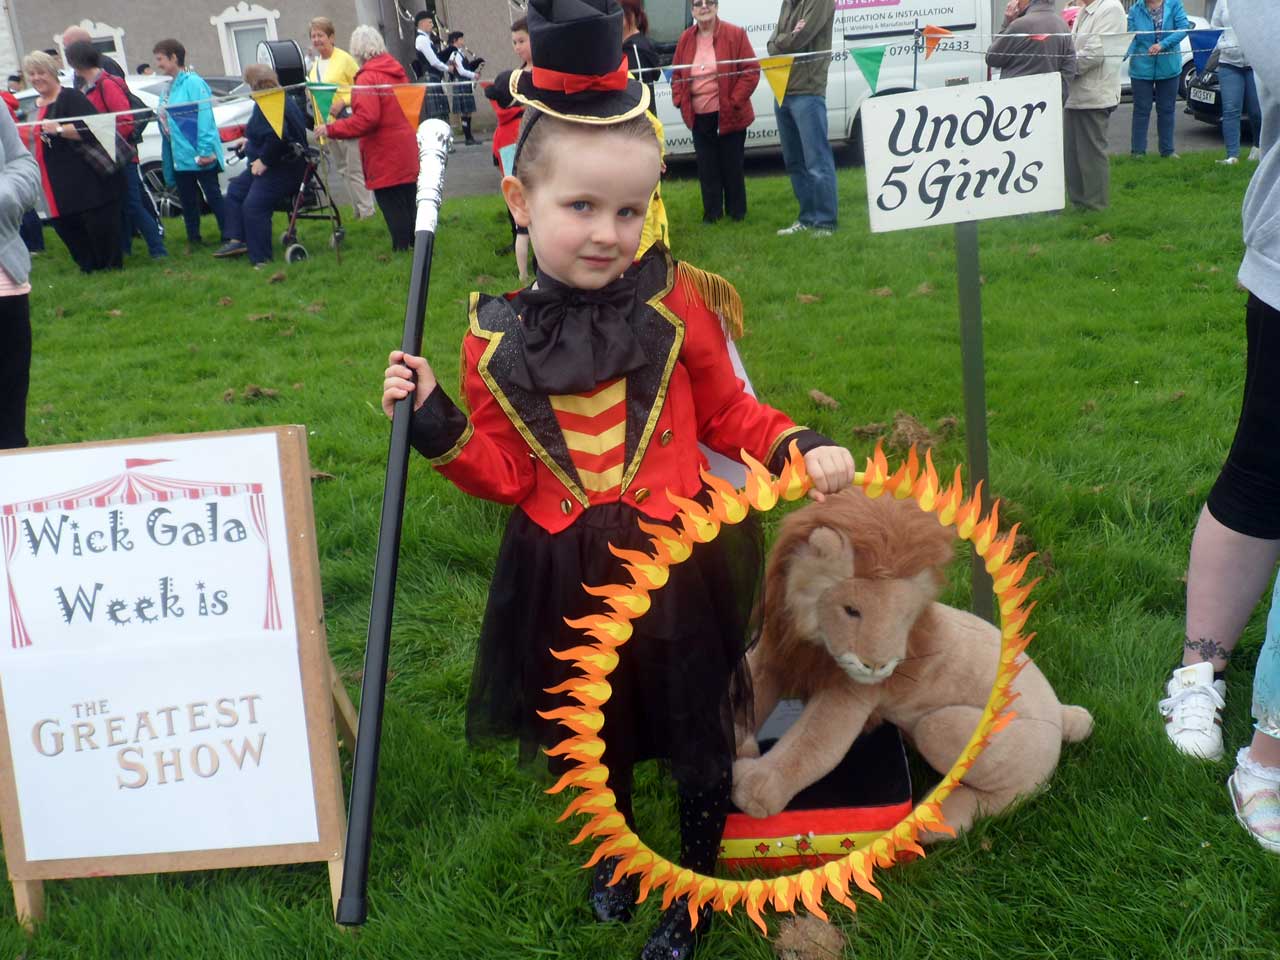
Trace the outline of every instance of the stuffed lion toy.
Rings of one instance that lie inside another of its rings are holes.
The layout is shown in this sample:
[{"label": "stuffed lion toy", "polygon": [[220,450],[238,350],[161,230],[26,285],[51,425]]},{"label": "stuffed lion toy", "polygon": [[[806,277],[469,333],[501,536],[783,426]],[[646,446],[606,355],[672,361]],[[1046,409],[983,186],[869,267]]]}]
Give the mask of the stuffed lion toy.
[{"label": "stuffed lion toy", "polygon": [[[930,765],[942,772],[953,766],[977,725],[998,669],[1001,637],[999,629],[974,615],[936,602],[953,549],[954,533],[908,499],[869,498],[859,491],[845,491],[792,513],[783,523],[768,562],[762,636],[748,656],[758,718],[767,717],[781,697],[804,700],[803,714],[768,753],[760,757],[752,724],[739,723],[733,797],[739,809],[756,818],[778,814],[796,794],[833,770],[863,730],[883,720],[894,724]],[[992,740],[941,809],[946,822],[958,832],[969,828],[977,816],[998,814],[1045,783],[1057,765],[1062,743],[1084,740],[1093,728],[1087,709],[1061,705],[1043,673],[1024,655],[1025,665],[1012,683],[1017,717]]]}]

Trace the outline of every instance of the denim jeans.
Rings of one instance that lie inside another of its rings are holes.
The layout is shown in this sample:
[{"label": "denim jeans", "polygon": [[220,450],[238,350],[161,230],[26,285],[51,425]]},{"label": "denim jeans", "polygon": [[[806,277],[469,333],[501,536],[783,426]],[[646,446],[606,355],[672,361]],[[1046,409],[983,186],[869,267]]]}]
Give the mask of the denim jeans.
[{"label": "denim jeans", "polygon": [[182,213],[189,242],[201,242],[200,228],[201,192],[216,218],[220,237],[225,238],[223,201],[218,178],[219,170],[215,163],[208,169],[197,171],[175,171],[174,176],[182,207]]},{"label": "denim jeans", "polygon": [[835,229],[838,219],[836,178],[833,154],[828,139],[828,118],[825,97],[816,95],[790,95],[776,109],[776,118],[785,164],[799,207],[798,221],[808,226]]},{"label": "denim jeans", "polygon": [[1146,154],[1151,107],[1154,99],[1157,117],[1159,152],[1161,156],[1171,156],[1174,152],[1175,109],[1177,94],[1178,76],[1161,80],[1147,80],[1135,78],[1131,80],[1133,103],[1131,152],[1136,155]]},{"label": "denim jeans", "polygon": [[124,172],[126,195],[122,207],[121,230],[121,246],[123,255],[131,253],[133,233],[135,225],[146,243],[150,256],[154,258],[167,256],[167,250],[163,241],[159,226],[148,203],[144,199],[139,167],[137,163],[126,164]]},{"label": "denim jeans", "polygon": [[1252,130],[1252,139],[1255,144],[1260,143],[1261,123],[1261,111],[1252,67],[1242,68],[1227,64],[1220,64],[1218,71],[1222,110],[1222,131],[1227,157],[1238,157],[1240,144],[1240,124],[1242,109],[1249,117]]},{"label": "denim jeans", "polygon": [[254,264],[270,261],[272,257],[272,222],[274,210],[296,194],[305,169],[294,164],[268,169],[263,175],[255,176],[248,169],[229,182],[225,202],[225,232],[228,239],[244,241],[248,248],[248,260]]}]

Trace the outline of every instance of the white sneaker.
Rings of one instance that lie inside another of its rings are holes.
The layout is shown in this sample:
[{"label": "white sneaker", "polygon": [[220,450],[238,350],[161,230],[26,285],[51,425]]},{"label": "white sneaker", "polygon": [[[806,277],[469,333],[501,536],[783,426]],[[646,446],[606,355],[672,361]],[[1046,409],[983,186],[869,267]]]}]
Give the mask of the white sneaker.
[{"label": "white sneaker", "polygon": [[820,238],[826,238],[834,235],[834,231],[820,227],[811,228],[810,232],[812,236]]},{"label": "white sneaker", "polygon": [[1235,156],[1232,156],[1217,160],[1216,163],[1220,165],[1235,165],[1239,163],[1239,158]]},{"label": "white sneaker", "polygon": [[1167,686],[1167,698],[1159,702],[1159,709],[1165,720],[1165,732],[1179,752],[1202,759],[1217,760],[1223,756],[1223,743],[1220,712],[1225,705],[1226,686],[1224,680],[1215,680],[1212,663],[1203,662],[1175,669]]},{"label": "white sneaker", "polygon": [[1259,146],[1253,146],[1248,155],[1248,160],[1253,161],[1259,161],[1261,157],[1261,152]]},{"label": "white sneaker", "polygon": [[777,230],[777,236],[789,236],[801,233],[810,230],[809,226],[796,220],[791,226]]},{"label": "white sneaker", "polygon": [[1228,781],[1228,790],[1237,820],[1261,846],[1274,853],[1280,853],[1280,770],[1264,767],[1251,760],[1248,747],[1241,749],[1237,756],[1237,766]]}]

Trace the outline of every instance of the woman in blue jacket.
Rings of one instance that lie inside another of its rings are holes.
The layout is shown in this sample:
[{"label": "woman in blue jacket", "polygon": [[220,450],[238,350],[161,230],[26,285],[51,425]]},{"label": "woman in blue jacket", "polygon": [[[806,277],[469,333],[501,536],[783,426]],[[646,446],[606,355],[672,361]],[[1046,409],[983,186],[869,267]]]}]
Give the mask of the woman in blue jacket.
[{"label": "woman in blue jacket", "polygon": [[[297,192],[306,170],[305,160],[297,148],[305,146],[306,130],[304,114],[292,97],[282,94],[283,102],[282,136],[277,134],[264,114],[261,104],[256,104],[242,140],[229,145],[242,149],[247,169],[229,183],[225,204],[225,233],[227,240],[213,256],[232,257],[247,253],[251,263],[256,266],[272,259],[272,216],[276,207]],[[244,81],[254,91],[279,89],[278,76],[269,66],[254,63],[244,68]]]},{"label": "woman in blue jacket", "polygon": [[200,226],[201,192],[217,220],[220,236],[223,236],[223,201],[218,178],[224,166],[222,146],[212,108],[212,94],[209,87],[198,74],[184,70],[186,48],[176,39],[163,39],[154,46],[153,55],[157,71],[172,78],[172,82],[161,98],[160,124],[163,135],[162,159],[166,182],[175,185],[179,193],[188,240],[193,245],[201,243]]},{"label": "woman in blue jacket", "polygon": [[1162,157],[1174,157],[1174,129],[1178,79],[1181,69],[1180,45],[1191,25],[1180,0],[1135,0],[1128,13],[1128,29],[1135,32],[1129,51],[1133,106],[1131,151],[1135,155],[1146,154],[1151,107],[1154,100],[1156,106],[1159,152]]}]

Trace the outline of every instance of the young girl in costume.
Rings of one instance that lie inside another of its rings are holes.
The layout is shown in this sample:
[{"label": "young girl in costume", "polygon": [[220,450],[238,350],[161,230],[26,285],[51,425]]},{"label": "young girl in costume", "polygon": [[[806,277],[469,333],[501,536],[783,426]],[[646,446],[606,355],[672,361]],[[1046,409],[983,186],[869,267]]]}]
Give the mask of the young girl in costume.
[{"label": "young girl in costume", "polygon": [[[571,667],[548,652],[581,644],[583,638],[563,621],[601,612],[600,602],[581,586],[622,582],[626,572],[607,548],[648,549],[648,538],[636,521],[669,522],[676,511],[665,492],[693,499],[701,491],[699,440],[733,457],[743,448],[777,472],[795,441],[819,492],[831,493],[852,483],[854,467],[850,453],[752,398],[734,374],[720,318],[708,305],[737,301],[726,281],[672,260],[660,243],[634,261],[649,200],[660,176],[659,146],[645,111],[649,92],[628,76],[620,55],[622,16],[616,0],[578,0],[572,21],[554,22],[551,11],[561,0],[531,0],[528,11],[534,68],[513,73],[509,89],[528,106],[514,165],[502,188],[515,222],[529,227],[539,258],[536,285],[501,298],[473,294],[462,356],[463,410],[442,390],[426,360],[393,351],[384,381],[383,410],[413,395],[413,445],[450,481],[473,496],[515,505],[500,548],[475,663],[467,720],[467,737],[517,736],[527,748],[561,742],[565,732],[536,713],[559,707],[561,698],[543,692],[571,677]],[[743,655],[762,551],[750,525],[725,526],[720,536],[677,566],[621,652],[604,712],[605,761],[620,812],[631,822],[632,767],[645,759],[666,759],[678,787],[682,865],[712,873],[730,800],[734,710],[748,696]],[[641,957],[687,959],[709,923],[711,908],[704,907],[692,931],[686,903],[678,899],[662,916]],[[608,886],[616,861],[605,860],[592,877],[591,904],[600,920],[626,919],[634,903],[635,879]]]}]

